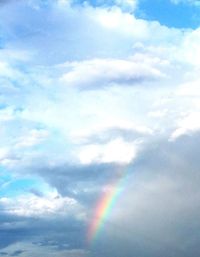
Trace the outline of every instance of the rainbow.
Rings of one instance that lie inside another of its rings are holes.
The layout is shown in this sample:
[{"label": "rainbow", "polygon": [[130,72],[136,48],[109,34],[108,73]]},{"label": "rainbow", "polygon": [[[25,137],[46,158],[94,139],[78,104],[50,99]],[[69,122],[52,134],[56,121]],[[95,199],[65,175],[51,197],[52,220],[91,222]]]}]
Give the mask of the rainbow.
[{"label": "rainbow", "polygon": [[103,226],[105,221],[113,207],[115,203],[123,189],[122,183],[125,177],[121,176],[116,182],[111,184],[103,194],[97,203],[93,216],[92,221],[89,225],[89,228],[87,233],[87,237],[88,243],[89,243],[93,242],[101,230]]}]

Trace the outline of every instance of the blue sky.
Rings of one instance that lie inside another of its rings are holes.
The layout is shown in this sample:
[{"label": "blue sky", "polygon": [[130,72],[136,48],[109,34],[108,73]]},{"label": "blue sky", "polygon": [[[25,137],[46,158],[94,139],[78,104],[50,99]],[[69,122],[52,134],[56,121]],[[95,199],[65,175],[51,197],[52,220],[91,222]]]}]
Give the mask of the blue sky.
[{"label": "blue sky", "polygon": [[169,27],[184,28],[198,28],[200,20],[199,19],[200,7],[197,6],[193,4],[188,1],[183,1],[183,3],[178,4],[171,2],[167,0],[155,0],[152,2],[146,0],[142,0],[140,4],[139,3],[139,8],[138,17],[146,18],[148,20],[156,20],[160,22],[160,23]]},{"label": "blue sky", "polygon": [[[199,201],[200,194],[199,179],[200,108],[199,103],[200,91],[199,87],[200,53],[200,2],[196,0],[121,0],[103,1],[43,0],[19,1],[12,0],[0,2],[0,256],[43,257],[134,257],[169,257],[176,256],[199,257],[200,210]],[[88,244],[87,237],[99,201],[122,177],[123,187],[112,208],[104,221],[104,225],[96,238]]]},{"label": "blue sky", "polygon": [[[159,0],[147,1],[149,0],[141,0],[137,2],[136,10],[134,12],[137,18],[143,18],[147,20],[153,21],[157,21],[161,24],[169,27],[184,28],[198,28],[200,20],[199,18],[200,10],[200,6],[198,1],[187,1]],[[86,2],[93,6],[97,7],[102,6],[107,7],[107,6],[111,7],[115,5],[121,6],[124,11],[133,12],[133,9],[131,9],[131,1],[120,1],[110,0],[106,1],[102,0],[86,1],[78,0],[76,1],[72,1],[76,4],[85,4]]]}]

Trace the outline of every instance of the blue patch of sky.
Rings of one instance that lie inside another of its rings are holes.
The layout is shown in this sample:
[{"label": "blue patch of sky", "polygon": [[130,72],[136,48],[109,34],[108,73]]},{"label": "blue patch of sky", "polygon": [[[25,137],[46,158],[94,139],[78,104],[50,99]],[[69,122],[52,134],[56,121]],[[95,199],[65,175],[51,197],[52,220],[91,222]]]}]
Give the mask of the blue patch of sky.
[{"label": "blue patch of sky", "polygon": [[28,194],[34,191],[42,192],[43,194],[47,193],[51,191],[49,187],[41,178],[32,176],[30,177],[16,177],[10,174],[6,169],[1,167],[0,172],[0,197],[16,197],[20,195]]},{"label": "blue patch of sky", "polygon": [[4,45],[3,38],[0,34],[0,49],[3,49]]},{"label": "blue patch of sky", "polygon": [[195,6],[187,3],[173,4],[171,1],[167,0],[156,0],[152,1],[146,0],[140,0],[139,3],[138,8],[136,11],[136,16],[140,18],[144,18],[144,19],[153,21],[154,20],[159,22],[160,24],[165,25],[169,27],[182,28],[197,28],[200,24],[200,7]]},{"label": "blue patch of sky", "polygon": [[6,108],[7,107],[8,107],[6,104],[2,103],[0,103],[0,110],[2,110]]},{"label": "blue patch of sky", "polygon": [[0,49],[2,49],[5,45],[5,41],[4,43],[5,40],[4,39],[5,37],[2,26],[1,25],[0,23]]}]

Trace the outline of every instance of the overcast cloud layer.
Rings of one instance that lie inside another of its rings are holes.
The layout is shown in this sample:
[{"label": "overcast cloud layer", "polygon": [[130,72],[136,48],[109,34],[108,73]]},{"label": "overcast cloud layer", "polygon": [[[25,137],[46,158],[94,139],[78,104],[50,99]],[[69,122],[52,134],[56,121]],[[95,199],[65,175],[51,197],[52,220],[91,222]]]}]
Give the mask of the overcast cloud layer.
[{"label": "overcast cloud layer", "polygon": [[[199,169],[200,119],[200,29],[197,16],[200,12],[200,1],[177,1],[163,0],[163,9],[159,9],[160,4],[156,1],[149,6],[145,0],[82,1],[63,0],[0,1],[0,252],[0,256],[43,257],[192,257],[200,257],[200,173]],[[112,184],[122,178],[121,191],[95,240],[87,243],[87,235],[98,200]],[[187,25],[184,16],[173,17],[180,9],[182,14],[187,10],[194,10],[194,15],[187,17]],[[170,19],[175,22],[171,27],[168,22]]]}]

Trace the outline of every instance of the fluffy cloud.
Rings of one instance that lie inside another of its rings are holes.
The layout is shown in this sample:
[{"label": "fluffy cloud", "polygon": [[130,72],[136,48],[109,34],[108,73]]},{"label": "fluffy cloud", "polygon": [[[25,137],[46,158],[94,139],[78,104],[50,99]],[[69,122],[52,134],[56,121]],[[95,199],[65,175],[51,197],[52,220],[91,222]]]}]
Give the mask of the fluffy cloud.
[{"label": "fluffy cloud", "polygon": [[80,150],[79,157],[81,163],[83,164],[87,164],[93,162],[110,163],[114,162],[123,163],[128,163],[134,159],[136,155],[136,153],[137,143],[127,143],[123,142],[120,138],[109,142],[109,143],[102,146],[103,145],[88,145],[84,147]]},{"label": "fluffy cloud", "polygon": [[2,198],[0,200],[0,204],[4,211],[6,213],[23,217],[45,217],[53,215],[57,215],[59,212],[61,216],[67,213],[67,215],[72,215],[72,211],[76,204],[76,200],[65,197],[67,198],[62,198],[57,194],[53,194],[46,197],[40,197],[36,195],[24,196],[22,196],[16,199]]},{"label": "fluffy cloud", "polygon": [[[179,41],[182,33],[178,30],[174,29],[171,30],[164,26],[162,26],[157,22],[150,22],[140,19],[136,19],[133,15],[124,12],[119,8],[95,8],[88,6],[81,8],[73,8],[68,5],[64,7],[54,4],[50,4],[50,9],[47,13],[45,5],[37,8],[30,4],[27,4],[23,1],[19,3],[17,2],[2,7],[0,14],[2,21],[3,32],[2,33],[3,40],[11,51],[16,50],[26,53],[27,58],[31,58],[31,63],[53,64],[58,63],[62,63],[68,60],[81,60],[95,58],[118,58],[128,56],[132,53],[132,45],[138,41],[147,42],[158,45],[159,41],[166,45],[172,42]],[[12,17],[8,18],[7,13],[15,13]],[[51,29],[51,33],[47,32]],[[152,30],[154,35],[152,37]]]},{"label": "fluffy cloud", "polygon": [[126,10],[130,11],[134,11],[136,7],[137,3],[137,0],[116,0],[115,3],[120,6]]}]

